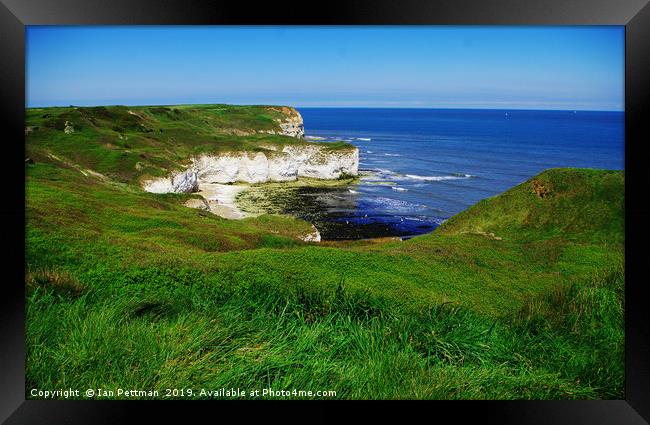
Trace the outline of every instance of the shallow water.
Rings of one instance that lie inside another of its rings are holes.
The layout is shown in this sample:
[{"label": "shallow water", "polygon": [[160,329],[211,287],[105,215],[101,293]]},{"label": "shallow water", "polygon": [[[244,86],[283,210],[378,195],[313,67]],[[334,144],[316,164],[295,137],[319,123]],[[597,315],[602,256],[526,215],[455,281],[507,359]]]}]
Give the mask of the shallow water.
[{"label": "shallow water", "polygon": [[581,167],[615,169],[624,169],[624,114],[619,112],[483,110],[389,109],[334,108],[301,108],[299,112],[303,115],[307,137],[322,137],[324,142],[344,140],[360,148],[361,183],[341,188],[299,188],[284,206],[285,211],[312,221],[321,232],[323,239],[351,239],[387,236],[408,236],[430,232],[451,216],[485,198],[501,193],[548,168],[559,167]]}]

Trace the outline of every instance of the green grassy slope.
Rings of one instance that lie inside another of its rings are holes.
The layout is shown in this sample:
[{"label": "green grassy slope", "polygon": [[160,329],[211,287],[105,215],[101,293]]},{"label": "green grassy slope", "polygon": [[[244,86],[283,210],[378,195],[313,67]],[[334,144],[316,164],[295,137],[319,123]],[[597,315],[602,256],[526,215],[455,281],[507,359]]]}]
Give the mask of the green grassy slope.
[{"label": "green grassy slope", "polygon": [[574,240],[596,240],[606,243],[622,243],[624,232],[624,201],[623,176],[621,172],[590,169],[550,169],[493,199],[486,199],[469,209],[453,217],[444,224],[441,230],[446,233],[478,232],[493,233],[512,240],[525,241],[559,238]]},{"label": "green grassy slope", "polygon": [[622,172],[568,169],[551,169],[499,196],[483,201],[455,217],[433,233],[402,242],[305,244],[296,238],[311,226],[289,217],[266,216],[234,222],[181,206],[188,195],[158,195],[145,193],[131,185],[82,174],[76,166],[38,162],[27,165],[27,217],[27,387],[122,388],[144,389],[237,387],[337,391],[338,398],[623,398],[623,204],[624,180]]},{"label": "green grassy slope", "polygon": [[[354,243],[345,248],[308,246],[294,240],[297,229],[307,230],[306,224],[279,216],[231,222],[182,207],[178,196],[148,194],[45,164],[28,165],[27,290],[28,382],[32,386],[55,385],[151,388],[217,386],[323,388],[336,390],[339,397],[514,398],[561,398],[621,397],[623,379],[622,292],[623,284],[621,235],[616,231],[589,241],[589,234],[567,233],[560,243],[553,238],[525,243],[478,234],[452,232],[452,227],[401,243],[374,244]],[[466,218],[465,225],[486,221],[478,212],[475,219]],[[486,203],[487,212],[501,197]],[[619,172],[617,190],[622,190],[622,177]]]},{"label": "green grassy slope", "polygon": [[76,170],[63,168],[50,164],[36,164],[27,166],[26,202],[28,221],[28,256],[31,266],[61,256],[57,261],[69,266],[84,263],[89,258],[95,258],[100,262],[111,255],[114,262],[120,259],[126,261],[133,256],[140,257],[143,252],[154,257],[161,253],[166,256],[183,255],[279,246],[296,244],[299,236],[312,232],[311,226],[306,222],[288,217],[264,216],[254,219],[228,220],[203,211],[182,206],[183,201],[199,195],[177,194],[153,195],[124,184],[103,181],[92,176],[84,176]]},{"label": "green grassy slope", "polygon": [[[168,170],[180,168],[194,154],[242,151],[259,151],[274,154],[264,146],[304,145],[313,144],[291,137],[264,133],[268,131],[282,132],[278,122],[297,113],[293,108],[266,106],[202,105],[170,106],[129,107],[125,106],[30,108],[26,110],[26,122],[27,156],[41,162],[57,162],[74,164],[83,169],[90,169],[121,182],[136,182],[143,177],[167,175]],[[327,144],[329,149],[352,149],[351,145],[342,143]],[[64,132],[68,125],[75,131],[68,133]]]}]

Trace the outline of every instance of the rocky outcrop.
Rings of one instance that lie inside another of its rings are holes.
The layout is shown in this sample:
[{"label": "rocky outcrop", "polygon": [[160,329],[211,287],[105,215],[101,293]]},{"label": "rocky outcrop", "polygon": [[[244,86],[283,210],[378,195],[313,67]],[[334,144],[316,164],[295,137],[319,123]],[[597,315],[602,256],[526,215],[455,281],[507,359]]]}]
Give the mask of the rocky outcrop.
[{"label": "rocky outcrop", "polygon": [[292,137],[300,138],[304,138],[304,125],[303,120],[301,116],[298,112],[294,110],[295,114],[291,114],[283,121],[279,124],[282,130],[282,134]]},{"label": "rocky outcrop", "polygon": [[301,239],[306,242],[319,242],[321,241],[321,237],[320,233],[316,227],[312,224],[312,232],[302,236]]},{"label": "rocky outcrop", "polygon": [[192,172],[188,172],[182,173],[172,179],[172,183],[173,191],[179,193],[190,193],[198,190],[198,181],[197,174]]},{"label": "rocky outcrop", "polygon": [[260,132],[271,134],[278,134],[301,139],[304,139],[304,124],[303,119],[299,112],[293,108],[285,107],[278,108],[270,107],[269,109],[277,112],[281,112],[284,116],[283,118],[277,118],[276,120],[280,127],[281,131],[271,130],[261,130]]},{"label": "rocky outcrop", "polygon": [[68,134],[74,133],[75,130],[71,122],[67,121],[65,121],[65,126],[64,131],[67,135]]},{"label": "rocky outcrop", "polygon": [[336,179],[345,175],[357,176],[358,172],[359,153],[357,148],[341,149],[330,149],[325,145],[305,145],[303,146],[285,146],[281,149],[269,149],[265,152],[240,152],[215,155],[205,154],[192,159],[192,164],[184,171],[174,173],[168,177],[148,181],[144,183],[144,189],[150,192],[159,193],[175,192],[180,193],[196,192],[201,184],[242,182],[249,183],[259,183],[273,181],[291,181],[301,177],[307,177],[319,179]]},{"label": "rocky outcrop", "polygon": [[192,169],[182,172],[177,172],[168,177],[148,181],[143,188],[147,191],[154,193],[191,193],[198,190],[198,181],[196,172]]}]

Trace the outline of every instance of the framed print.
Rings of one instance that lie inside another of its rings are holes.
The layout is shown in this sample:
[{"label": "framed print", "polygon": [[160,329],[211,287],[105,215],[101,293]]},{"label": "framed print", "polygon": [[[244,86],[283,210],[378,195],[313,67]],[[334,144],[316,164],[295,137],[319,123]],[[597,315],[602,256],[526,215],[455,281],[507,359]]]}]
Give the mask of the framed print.
[{"label": "framed print", "polygon": [[312,14],[302,5],[251,5],[207,2],[2,1],[2,115],[5,120],[5,293],[1,322],[3,374],[0,416],[8,423],[120,423],[134,420],[154,402],[163,419],[205,409],[242,408],[233,401],[420,400],[460,417],[477,408],[493,423],[560,423],[643,424],[650,418],[644,256],[648,209],[644,147],[648,89],[650,8],[642,1],[606,2],[380,2],[328,3]]}]

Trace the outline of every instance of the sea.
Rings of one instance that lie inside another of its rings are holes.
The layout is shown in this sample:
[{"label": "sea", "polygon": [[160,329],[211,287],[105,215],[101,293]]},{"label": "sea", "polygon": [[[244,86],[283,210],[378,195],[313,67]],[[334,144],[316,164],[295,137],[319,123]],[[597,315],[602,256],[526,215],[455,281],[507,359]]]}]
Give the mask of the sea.
[{"label": "sea", "polygon": [[624,169],[624,112],[586,111],[430,109],[342,108],[298,108],[304,120],[306,140],[326,142],[345,141],[359,147],[360,159],[358,183],[336,188],[303,188],[297,195],[299,202],[287,207],[287,211],[314,223],[324,240],[359,239],[393,236],[407,238],[432,231],[450,217],[466,209],[483,199],[499,194],[549,168],[560,167],[598,168],[620,170]]}]

